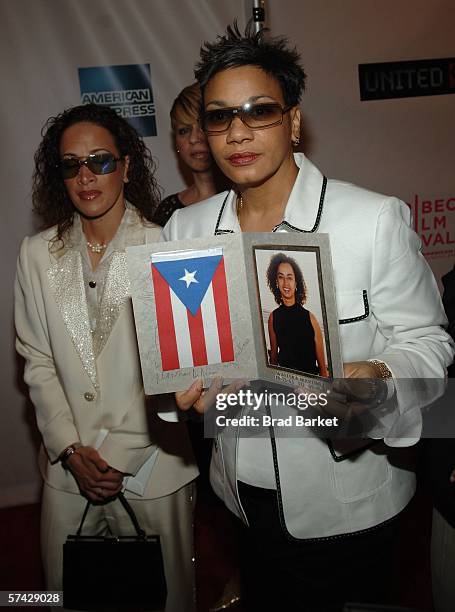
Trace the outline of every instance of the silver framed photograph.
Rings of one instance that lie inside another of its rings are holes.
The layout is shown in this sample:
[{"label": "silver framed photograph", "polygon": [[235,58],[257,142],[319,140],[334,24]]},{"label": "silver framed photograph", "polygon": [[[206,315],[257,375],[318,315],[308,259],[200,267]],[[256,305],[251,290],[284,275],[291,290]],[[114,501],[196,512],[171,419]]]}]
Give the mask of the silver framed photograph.
[{"label": "silver framed photograph", "polygon": [[145,391],[150,394],[184,390],[197,378],[202,377],[206,383],[218,375],[229,381],[235,379],[261,380],[291,385],[340,376],[342,371],[329,244],[326,234],[262,234],[233,234],[165,243],[157,243],[127,248],[127,255],[134,312]]},{"label": "silver framed photograph", "polygon": [[318,247],[285,247],[278,249],[274,246],[263,246],[253,247],[260,312],[263,324],[262,333],[267,364],[271,368],[281,369],[310,376],[329,377],[332,370],[329,348],[330,344],[327,329],[327,320]]}]

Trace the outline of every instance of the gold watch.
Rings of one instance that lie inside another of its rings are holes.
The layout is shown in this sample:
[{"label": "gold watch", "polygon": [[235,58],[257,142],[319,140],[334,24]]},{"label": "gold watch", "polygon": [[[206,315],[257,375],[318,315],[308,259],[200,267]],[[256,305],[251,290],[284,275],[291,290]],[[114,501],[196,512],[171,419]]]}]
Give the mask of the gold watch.
[{"label": "gold watch", "polygon": [[369,359],[368,362],[373,364],[376,368],[378,373],[378,378],[386,379],[391,378],[392,378],[392,373],[390,369],[388,367],[383,361],[375,359]]},{"label": "gold watch", "polygon": [[62,464],[65,467],[66,462],[69,458],[71,455],[75,453],[77,449],[81,447],[81,443],[77,442],[75,442],[64,449],[61,454],[60,454],[58,459]]}]

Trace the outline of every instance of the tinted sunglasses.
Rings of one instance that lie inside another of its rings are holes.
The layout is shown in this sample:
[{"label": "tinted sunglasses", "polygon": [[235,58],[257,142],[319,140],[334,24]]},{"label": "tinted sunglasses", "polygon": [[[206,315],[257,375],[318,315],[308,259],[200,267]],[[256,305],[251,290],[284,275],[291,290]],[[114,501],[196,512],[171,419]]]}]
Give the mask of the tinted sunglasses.
[{"label": "tinted sunglasses", "polygon": [[104,175],[114,172],[117,168],[117,162],[123,158],[117,158],[111,153],[105,152],[91,154],[86,157],[81,159],[74,157],[69,157],[61,159],[59,163],[59,166],[61,173],[63,179],[68,179],[76,177],[78,174],[82,165],[85,165],[94,175]]},{"label": "tinted sunglasses", "polygon": [[255,104],[247,103],[242,106],[216,109],[205,112],[202,116],[202,127],[205,133],[210,134],[219,134],[228,131],[234,118],[238,116],[244,124],[252,130],[263,129],[275,126],[281,124],[283,120],[283,115],[290,110],[292,106],[283,107],[277,103],[261,103]]}]

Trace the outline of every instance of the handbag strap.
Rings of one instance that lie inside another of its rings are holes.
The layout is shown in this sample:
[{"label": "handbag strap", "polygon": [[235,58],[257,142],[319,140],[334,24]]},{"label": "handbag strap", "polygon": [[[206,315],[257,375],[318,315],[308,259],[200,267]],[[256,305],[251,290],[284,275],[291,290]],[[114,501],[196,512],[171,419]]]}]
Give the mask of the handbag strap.
[{"label": "handbag strap", "polygon": [[145,539],[146,535],[145,531],[140,527],[139,523],[135,514],[132,508],[122,492],[118,493],[118,498],[128,514],[134,527],[138,537]]},{"label": "handbag strap", "polygon": [[[117,496],[117,497],[126,511],[133,525],[137,535],[139,538],[144,539],[146,538],[146,533],[140,526],[136,516],[132,508],[121,491]],[[91,505],[90,499],[88,500],[84,510],[80,525],[76,533],[76,537],[81,536],[82,529],[89,509]]]}]

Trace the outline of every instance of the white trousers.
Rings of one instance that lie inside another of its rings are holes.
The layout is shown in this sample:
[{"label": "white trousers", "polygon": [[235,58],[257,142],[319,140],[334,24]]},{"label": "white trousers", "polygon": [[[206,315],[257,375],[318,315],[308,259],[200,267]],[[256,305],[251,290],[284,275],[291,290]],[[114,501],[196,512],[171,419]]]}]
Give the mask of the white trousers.
[{"label": "white trousers", "polygon": [[[165,612],[195,612],[194,554],[193,545],[193,484],[190,483],[172,494],[161,498],[149,500],[127,498],[141,525],[148,535],[160,534],[168,592]],[[68,534],[76,534],[87,500],[80,495],[57,490],[45,484],[43,492],[41,524],[41,548],[48,590],[62,590],[63,545]],[[134,531],[131,521],[120,502],[117,500],[104,505],[91,506],[84,523],[83,535],[106,535],[110,533],[121,535],[132,535]],[[105,588],[113,588],[113,585],[105,585]]]}]

